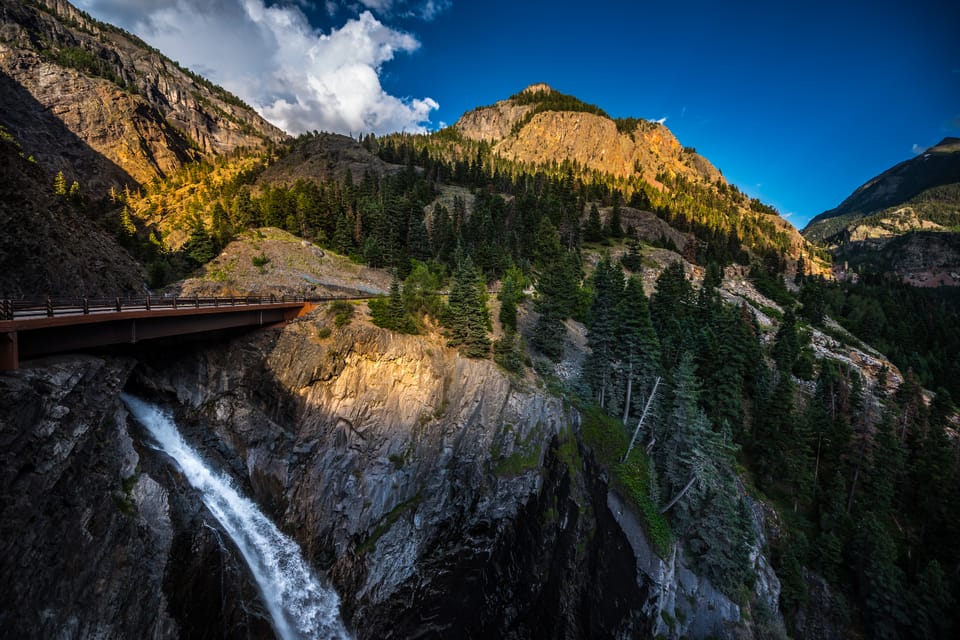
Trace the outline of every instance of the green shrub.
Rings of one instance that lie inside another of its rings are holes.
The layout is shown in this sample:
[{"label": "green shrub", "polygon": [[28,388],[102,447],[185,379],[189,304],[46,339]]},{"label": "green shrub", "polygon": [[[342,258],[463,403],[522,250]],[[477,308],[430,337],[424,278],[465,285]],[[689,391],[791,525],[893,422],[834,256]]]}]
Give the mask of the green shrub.
[{"label": "green shrub", "polygon": [[334,324],[338,328],[349,324],[352,320],[354,313],[354,308],[352,304],[343,300],[338,300],[333,302],[329,305],[328,310],[334,317]]}]

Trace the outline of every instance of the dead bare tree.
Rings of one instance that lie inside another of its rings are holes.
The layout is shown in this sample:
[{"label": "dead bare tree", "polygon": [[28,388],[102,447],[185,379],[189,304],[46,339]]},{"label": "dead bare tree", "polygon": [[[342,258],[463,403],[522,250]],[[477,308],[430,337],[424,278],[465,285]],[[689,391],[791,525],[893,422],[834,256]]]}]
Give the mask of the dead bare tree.
[{"label": "dead bare tree", "polygon": [[644,421],[647,416],[662,378],[657,377],[654,386],[648,399],[641,417],[638,422],[631,439],[626,452],[621,460],[621,463],[626,462],[631,452]]}]

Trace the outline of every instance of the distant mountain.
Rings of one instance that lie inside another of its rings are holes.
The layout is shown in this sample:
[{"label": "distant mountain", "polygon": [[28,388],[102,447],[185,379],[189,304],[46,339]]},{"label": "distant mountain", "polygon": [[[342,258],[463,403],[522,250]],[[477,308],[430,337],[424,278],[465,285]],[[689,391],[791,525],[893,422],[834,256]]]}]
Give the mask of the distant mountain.
[{"label": "distant mountain", "polygon": [[0,122],[25,150],[51,172],[62,171],[69,181],[77,180],[86,195],[103,195],[112,187],[135,186],[169,174],[186,163],[246,148],[255,149],[284,139],[287,135],[267,122],[235,96],[182,67],[136,37],[110,25],[97,21],[64,0],[0,1]]},{"label": "distant mountain", "polygon": [[806,257],[807,270],[820,270],[810,244],[775,209],[747,196],[725,180],[720,170],[690,147],[684,147],[664,124],[637,118],[612,118],[600,108],[541,83],[535,84],[504,100],[466,112],[454,125],[414,144],[426,148],[426,152],[454,162],[473,163],[489,154],[493,171],[510,174],[520,171],[569,172],[587,183],[622,191],[636,209],[653,211],[682,232],[695,234],[701,247],[731,244],[731,237],[755,258],[762,254],[783,256],[790,270],[802,254]]},{"label": "distant mountain", "polygon": [[584,167],[620,177],[641,176],[650,184],[659,185],[658,176],[670,171],[676,175],[711,182],[721,179],[721,173],[707,160],[690,148],[684,148],[664,124],[636,118],[614,120],[599,108],[558,92],[547,85],[541,83],[532,85],[512,97],[490,106],[477,108],[460,118],[453,127],[466,138],[492,143],[495,153],[512,160],[534,165],[563,160],[573,161]]},{"label": "distant mountain", "polygon": [[914,158],[901,163],[865,183],[836,208],[816,216],[802,232],[807,239],[824,244],[834,253],[836,265],[844,269],[853,268],[897,274],[907,282],[923,286],[960,285],[960,150],[960,138],[946,138],[940,143]]}]

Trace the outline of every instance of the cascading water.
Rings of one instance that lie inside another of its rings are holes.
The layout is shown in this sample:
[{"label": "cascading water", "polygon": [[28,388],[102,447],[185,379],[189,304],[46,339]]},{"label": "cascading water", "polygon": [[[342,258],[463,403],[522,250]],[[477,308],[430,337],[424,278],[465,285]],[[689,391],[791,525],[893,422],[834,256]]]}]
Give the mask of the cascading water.
[{"label": "cascading water", "polygon": [[216,474],[207,467],[199,455],[183,439],[170,415],[158,407],[127,394],[122,394],[122,399],[138,422],[144,425],[157,444],[157,448],[173,458],[192,486],[199,491],[204,503],[239,549],[249,567],[271,616],[275,631],[282,640],[350,639],[339,617],[339,597],[333,589],[322,585],[302,557],[298,546],[281,532],[250,500],[238,493],[226,476]]}]

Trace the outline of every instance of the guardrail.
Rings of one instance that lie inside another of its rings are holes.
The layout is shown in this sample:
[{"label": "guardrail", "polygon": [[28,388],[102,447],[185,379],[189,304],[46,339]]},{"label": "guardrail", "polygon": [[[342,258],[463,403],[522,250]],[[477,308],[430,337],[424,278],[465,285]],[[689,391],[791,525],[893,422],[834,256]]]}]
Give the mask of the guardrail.
[{"label": "guardrail", "polygon": [[258,295],[205,297],[197,296],[162,296],[156,297],[148,295],[140,297],[90,298],[86,297],[60,298],[49,297],[26,299],[0,299],[0,321],[10,320],[105,313],[117,313],[125,311],[147,311],[165,309],[193,309],[216,307],[318,302],[338,298],[310,298],[303,296],[266,296]]}]

